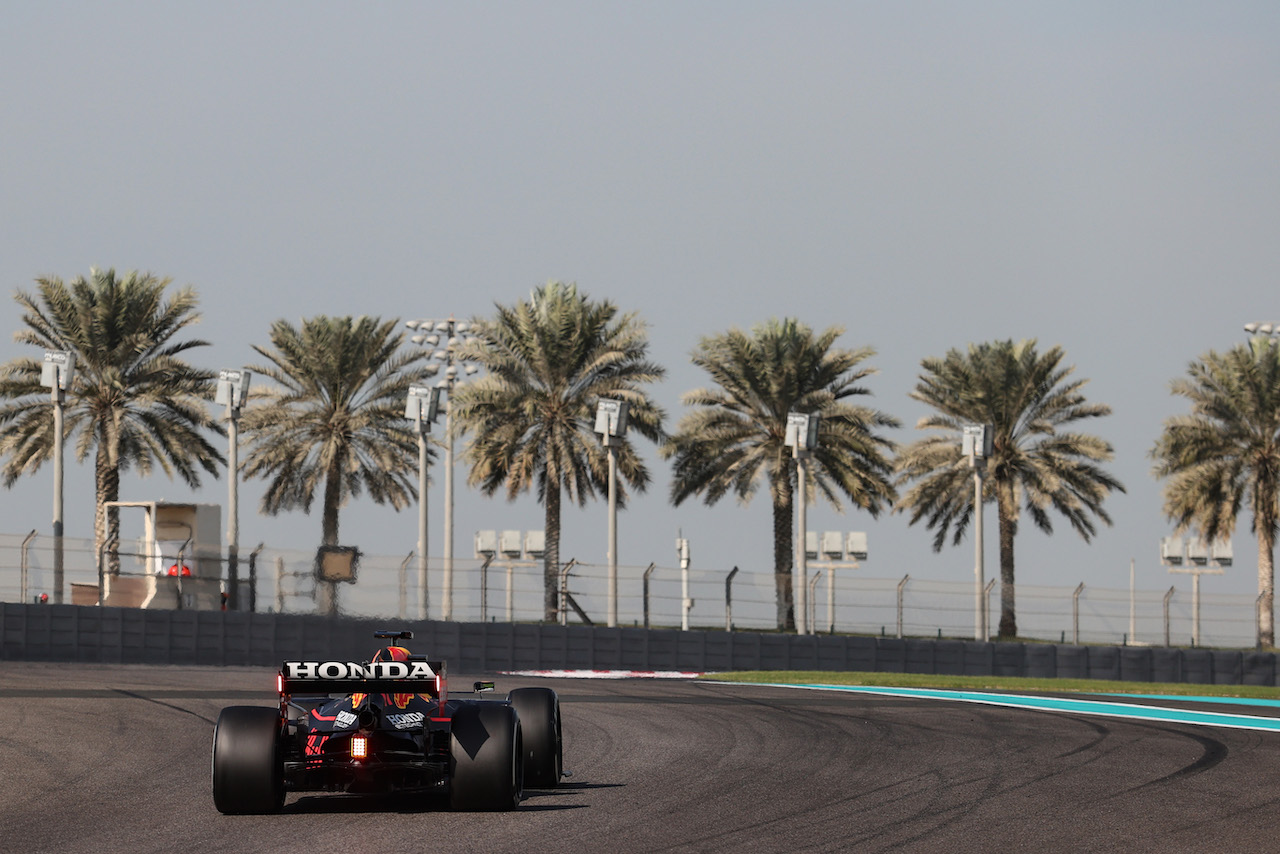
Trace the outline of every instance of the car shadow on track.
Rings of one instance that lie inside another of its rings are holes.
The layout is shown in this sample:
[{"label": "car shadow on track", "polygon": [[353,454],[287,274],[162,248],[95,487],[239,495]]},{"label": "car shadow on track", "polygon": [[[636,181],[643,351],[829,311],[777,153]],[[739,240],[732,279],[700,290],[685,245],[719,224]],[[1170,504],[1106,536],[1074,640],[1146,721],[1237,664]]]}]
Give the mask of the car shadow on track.
[{"label": "car shadow on track", "polygon": [[[448,797],[432,793],[427,795],[410,793],[371,794],[332,793],[328,794],[305,794],[286,804],[282,811],[285,815],[322,814],[449,812]],[[625,784],[601,783],[575,783],[552,788],[526,789],[525,798],[518,809],[522,811],[559,811],[586,808],[588,804],[547,802],[543,799],[557,800],[579,794],[586,790],[621,787]]]}]

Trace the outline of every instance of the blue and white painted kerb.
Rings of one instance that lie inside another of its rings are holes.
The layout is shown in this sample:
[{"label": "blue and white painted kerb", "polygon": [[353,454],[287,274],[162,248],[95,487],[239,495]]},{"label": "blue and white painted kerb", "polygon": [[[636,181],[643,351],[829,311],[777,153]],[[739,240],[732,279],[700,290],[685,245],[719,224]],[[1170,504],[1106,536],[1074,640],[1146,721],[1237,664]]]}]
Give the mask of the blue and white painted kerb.
[{"label": "blue and white painted kerb", "polygon": [[[807,690],[833,691],[961,702],[1035,710],[1142,720],[1268,731],[1280,731],[1280,717],[1267,717],[1118,702],[1025,695],[933,689],[774,683],[774,687],[788,687]],[[1160,697],[1152,699],[1204,702],[1240,702],[1234,698],[1182,697]],[[1280,701],[1252,700],[1248,704],[1280,707]]]}]

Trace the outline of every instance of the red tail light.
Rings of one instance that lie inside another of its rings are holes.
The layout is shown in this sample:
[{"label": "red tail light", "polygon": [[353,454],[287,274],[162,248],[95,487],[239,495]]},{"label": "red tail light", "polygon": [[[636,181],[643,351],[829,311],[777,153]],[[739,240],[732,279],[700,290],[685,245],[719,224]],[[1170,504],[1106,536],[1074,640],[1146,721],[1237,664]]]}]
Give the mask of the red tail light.
[{"label": "red tail light", "polygon": [[356,735],[351,738],[350,745],[350,751],[352,759],[361,760],[367,758],[368,754],[368,740],[366,736],[362,735]]}]

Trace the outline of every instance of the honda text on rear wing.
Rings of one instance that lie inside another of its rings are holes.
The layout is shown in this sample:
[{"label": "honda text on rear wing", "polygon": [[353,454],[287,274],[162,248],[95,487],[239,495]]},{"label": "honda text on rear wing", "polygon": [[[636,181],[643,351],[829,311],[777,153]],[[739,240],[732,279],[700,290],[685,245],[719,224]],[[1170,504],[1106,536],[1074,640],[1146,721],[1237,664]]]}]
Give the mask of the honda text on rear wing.
[{"label": "honda text on rear wing", "polygon": [[277,683],[278,691],[282,696],[310,696],[339,693],[404,693],[425,694],[438,699],[444,690],[445,662],[411,658],[409,661],[384,661],[365,663],[334,661],[286,661],[282,663]]}]

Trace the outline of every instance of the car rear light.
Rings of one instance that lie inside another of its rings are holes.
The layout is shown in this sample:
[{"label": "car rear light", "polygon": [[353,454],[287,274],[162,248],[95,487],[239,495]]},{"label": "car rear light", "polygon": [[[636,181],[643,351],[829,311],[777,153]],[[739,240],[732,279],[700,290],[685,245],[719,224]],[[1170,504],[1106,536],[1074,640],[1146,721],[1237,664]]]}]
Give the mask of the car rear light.
[{"label": "car rear light", "polygon": [[363,735],[356,735],[351,738],[350,747],[351,758],[359,760],[367,758],[368,754],[368,738]]}]

